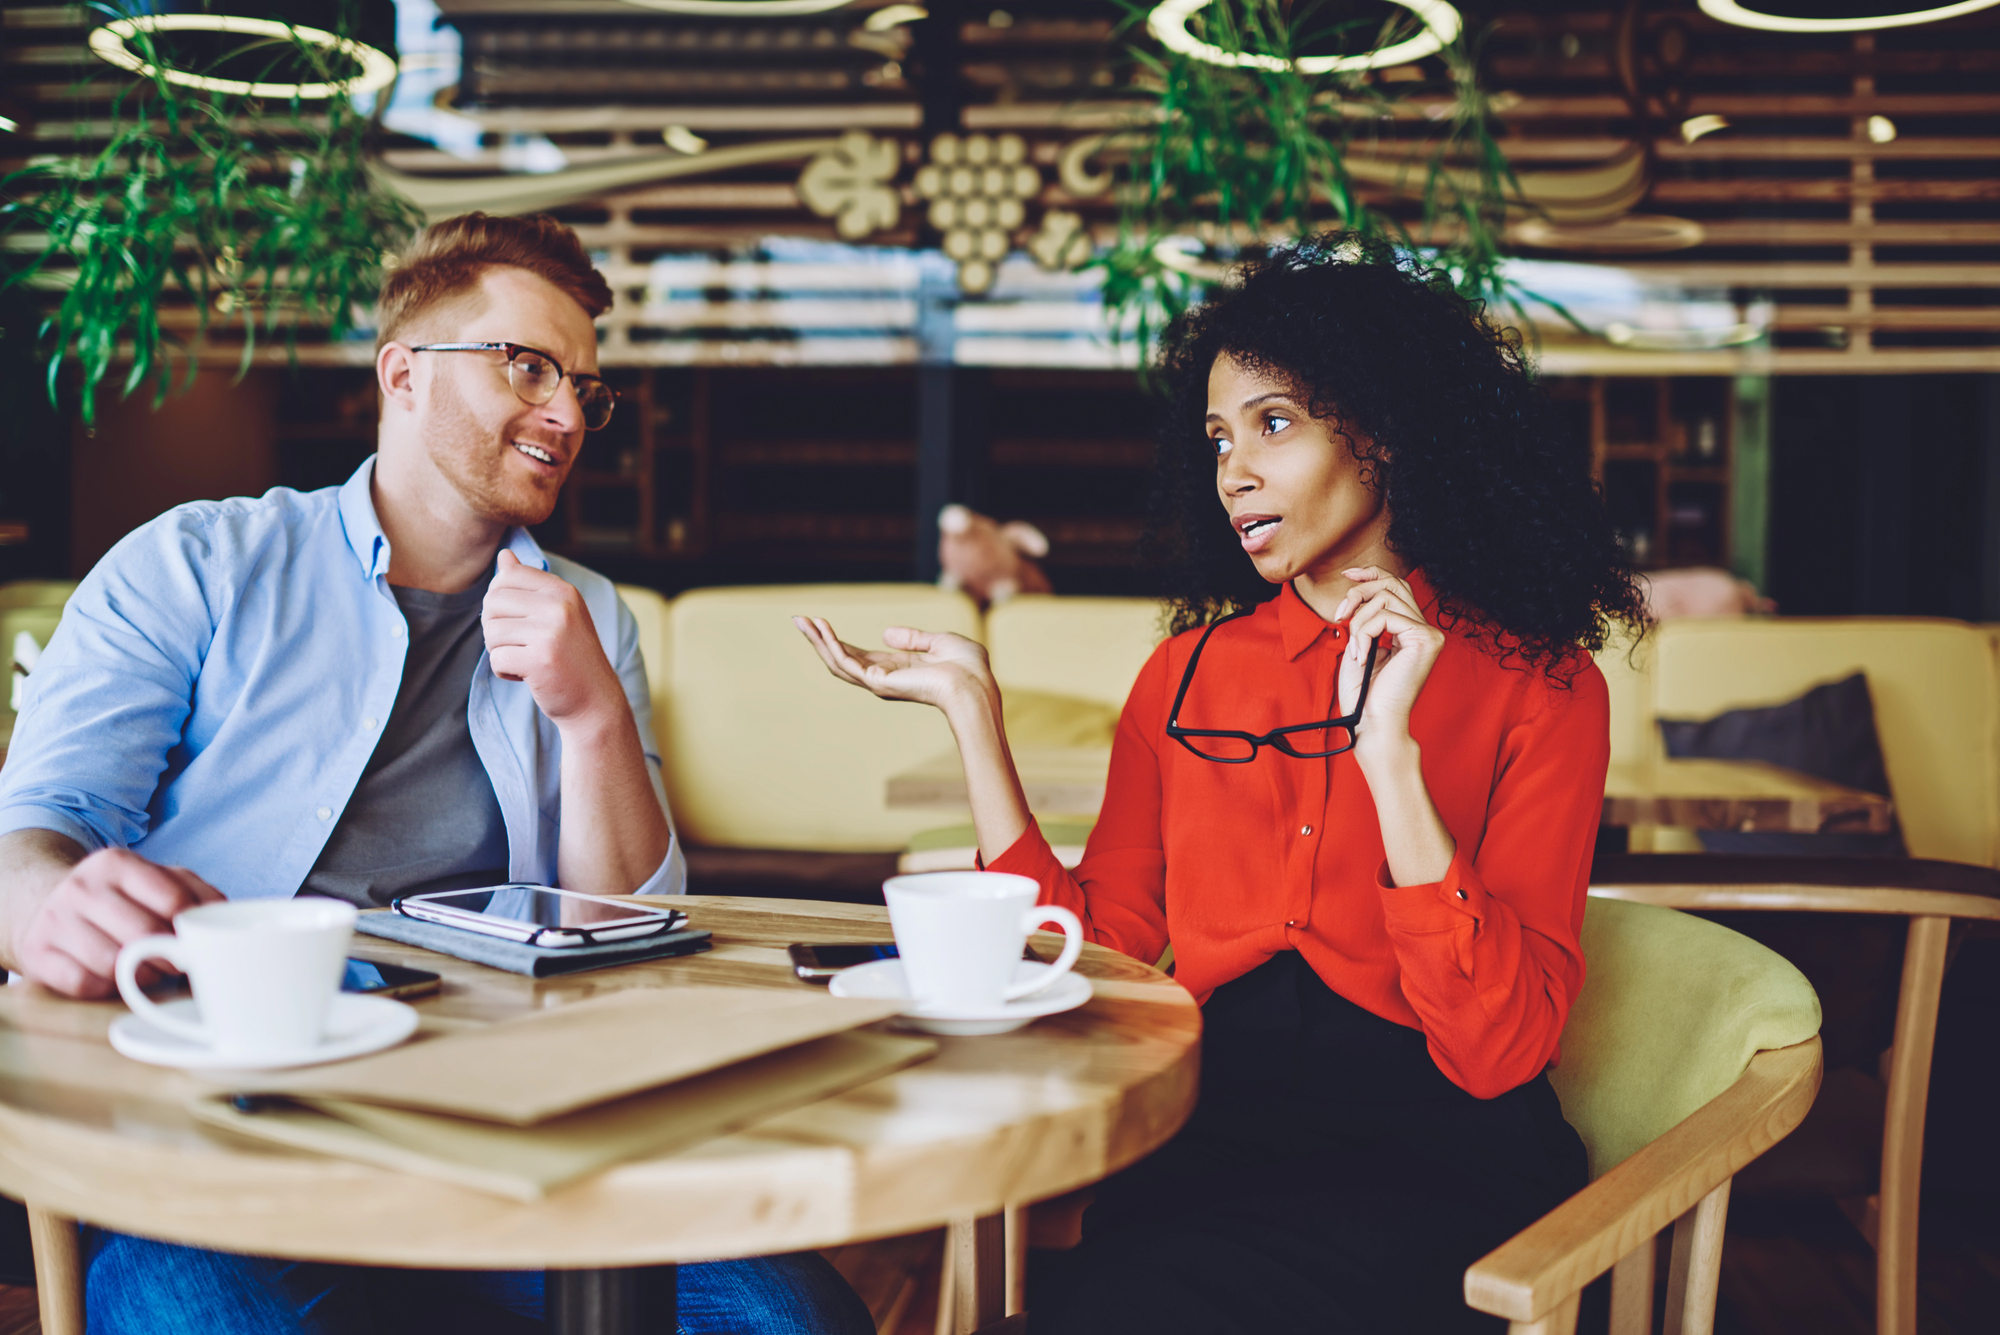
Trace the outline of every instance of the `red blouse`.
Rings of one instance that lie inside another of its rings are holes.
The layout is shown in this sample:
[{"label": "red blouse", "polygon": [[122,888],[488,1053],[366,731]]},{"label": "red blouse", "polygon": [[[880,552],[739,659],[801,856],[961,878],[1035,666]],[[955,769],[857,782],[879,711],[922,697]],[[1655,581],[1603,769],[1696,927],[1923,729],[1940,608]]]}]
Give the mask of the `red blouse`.
[{"label": "red blouse", "polygon": [[[1392,887],[1370,791],[1352,755],[1302,761],[1264,747],[1249,765],[1204,761],[1164,735],[1169,709],[1199,631],[1162,643],[1139,675],[1117,726],[1104,805],[1080,866],[1065,871],[1034,824],[989,869],[1036,877],[1047,901],[1077,911],[1095,941],[1149,962],[1173,942],[1177,979],[1200,999],[1282,950],[1296,949],[1331,988],[1374,1014],[1423,1031],[1440,1070],[1475,1096],[1490,1099],[1531,1079],[1556,1060],[1559,1036],[1585,973],[1578,939],[1609,754],[1607,689],[1600,671],[1585,660],[1566,689],[1539,671],[1503,665],[1489,648],[1450,633],[1412,712],[1411,726],[1428,791],[1457,849],[1441,882]],[[1329,717],[1347,629],[1323,621],[1288,585],[1276,599],[1212,635],[1180,714],[1183,727],[1264,731]],[[1409,582],[1428,618],[1435,621],[1435,593],[1419,572]]]}]

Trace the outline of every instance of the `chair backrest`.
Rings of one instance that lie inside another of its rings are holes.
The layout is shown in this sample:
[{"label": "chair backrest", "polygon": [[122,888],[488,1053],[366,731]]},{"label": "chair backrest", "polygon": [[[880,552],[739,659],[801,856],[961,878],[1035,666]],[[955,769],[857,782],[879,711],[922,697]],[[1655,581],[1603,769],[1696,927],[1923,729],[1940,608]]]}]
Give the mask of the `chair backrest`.
[{"label": "chair backrest", "polygon": [[23,580],[0,584],[0,610],[31,607],[63,608],[77,587],[77,581],[65,580]]},{"label": "chair backrest", "polygon": [[1631,635],[1618,635],[1594,658],[1607,683],[1610,708],[1610,760],[1614,765],[1641,762],[1661,754],[1661,743],[1652,716],[1652,689],[1650,670],[1656,637],[1649,635],[1635,643]]},{"label": "chair backrest", "polygon": [[1587,975],[1562,1037],[1561,1062],[1549,1073],[1565,1114],[1588,1148],[1592,1178],[1600,1176],[1734,1084],[1757,1051],[1786,1047],[1813,1037],[1820,1025],[1820,1002],[1802,974],[1777,953],[1716,923],[1671,909],[1593,897],[1587,905],[1582,936]]},{"label": "chair backrest", "polygon": [[669,601],[655,590],[639,586],[618,585],[615,590],[636,621],[638,642],[647,671],[655,734],[664,756],[667,704],[667,683],[669,672]]},{"label": "chair backrest", "polygon": [[1653,632],[1650,715],[1701,719],[1729,709],[1778,703],[1861,670],[1867,676],[1881,745],[1908,851],[1914,856],[2000,867],[2000,682],[1996,682],[1994,641],[1986,628],[1961,622],[1913,618],[1747,618],[1668,621]]},{"label": "chair backrest", "polygon": [[67,598],[76,586],[68,581],[24,581],[0,586],[0,674],[4,674],[4,684],[0,684],[0,747],[9,744],[17,715],[12,705],[16,680],[14,651],[18,634],[24,631],[32,635],[39,647],[46,648],[62,616]]},{"label": "chair backrest", "polygon": [[878,647],[885,626],[904,625],[980,638],[977,607],[965,595],[922,584],[827,585],[694,589],[670,603],[665,673],[653,677],[668,792],[680,829],[692,843],[747,848],[882,851],[901,849],[916,831],[967,819],[964,809],[888,809],[884,792],[888,777],[953,749],[953,739],[941,715],[932,708],[884,702],[831,676],[790,621],[792,614],[823,615],[850,644]]},{"label": "chair backrest", "polygon": [[1017,596],[993,607],[986,618],[986,639],[994,675],[1003,692],[1011,688],[1074,697],[1121,708],[1139,672],[1162,637],[1162,603],[1152,599],[1039,594]]}]

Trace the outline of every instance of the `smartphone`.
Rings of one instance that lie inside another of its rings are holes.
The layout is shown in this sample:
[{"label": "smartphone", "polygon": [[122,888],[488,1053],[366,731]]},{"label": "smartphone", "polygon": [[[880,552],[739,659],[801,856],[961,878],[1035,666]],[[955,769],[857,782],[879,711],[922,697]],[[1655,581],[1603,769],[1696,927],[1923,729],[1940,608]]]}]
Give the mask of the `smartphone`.
[{"label": "smartphone", "polygon": [[593,896],[546,886],[513,883],[485,888],[426,893],[394,899],[392,908],[403,915],[541,947],[563,948],[664,935],[687,926],[686,913],[622,898]]},{"label": "smartphone", "polygon": [[428,995],[440,992],[442,985],[441,976],[434,972],[383,962],[348,957],[341,990],[348,992],[396,998],[403,998]]},{"label": "smartphone", "polygon": [[[814,944],[794,943],[787,948],[796,975],[807,982],[825,983],[842,970],[867,963],[900,957],[895,943],[856,943]],[[1030,947],[1024,947],[1023,959],[1041,963],[1040,957]]]}]

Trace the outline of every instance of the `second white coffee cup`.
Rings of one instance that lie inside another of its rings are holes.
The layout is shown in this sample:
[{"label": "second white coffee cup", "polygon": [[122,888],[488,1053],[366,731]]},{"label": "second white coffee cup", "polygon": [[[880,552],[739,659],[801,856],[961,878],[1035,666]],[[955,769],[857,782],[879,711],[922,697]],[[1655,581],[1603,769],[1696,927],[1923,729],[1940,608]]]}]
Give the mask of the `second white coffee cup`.
[{"label": "second white coffee cup", "polygon": [[[1040,886],[1031,878],[1012,874],[961,870],[890,877],[884,887],[892,928],[912,998],[925,1010],[955,1013],[986,1012],[1046,987],[1073,967],[1084,943],[1081,923],[1072,912],[1058,906],[1036,906]],[[1013,982],[1027,936],[1049,922],[1060,926],[1067,939],[1055,964],[1020,983]]]},{"label": "second white coffee cup", "polygon": [[[183,911],[174,917],[174,934],[147,937],[127,944],[117,958],[116,981],[123,1000],[151,1026],[204,1045],[221,1056],[250,1063],[280,1062],[313,1051],[323,1040],[327,1015],[340,986],[357,910],[354,905],[330,899],[310,897],[208,904]],[[199,1024],[167,1011],[140,991],[136,974],[141,964],[158,957],[187,973],[201,1017]]]}]

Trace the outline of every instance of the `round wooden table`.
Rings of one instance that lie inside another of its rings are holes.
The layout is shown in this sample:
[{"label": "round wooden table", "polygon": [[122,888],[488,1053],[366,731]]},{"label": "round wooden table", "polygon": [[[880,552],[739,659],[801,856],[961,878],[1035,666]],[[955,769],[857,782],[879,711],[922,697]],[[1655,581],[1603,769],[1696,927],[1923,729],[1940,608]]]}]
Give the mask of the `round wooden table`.
[{"label": "round wooden table", "polygon": [[[218,1250],[359,1264],[431,1268],[550,1269],[550,1324],[557,1329],[627,1329],[617,1310],[662,1274],[634,1268],[793,1251],[952,1226],[954,1330],[971,1331],[1004,1315],[1004,1212],[1096,1181],[1157,1148],[1184,1122],[1196,1099],[1200,1014],[1189,994],[1157,969],[1092,945],[1076,967],[1096,988],[1090,1004],[1004,1036],[943,1039],[935,1058],[841,1094],[669,1156],[626,1163],[530,1204],[352,1162],[284,1151],[202,1126],[185,1107],[205,1086],[193,1077],[123,1059],[105,1037],[122,1004],[66,1001],[31,985],[0,989],[0,1189],[30,1204],[43,1251],[59,1252],[68,1219]],[[690,897],[676,901],[715,936],[712,952],[538,981],[360,935],[354,953],[442,972],[444,993],[415,1003],[430,1028],[480,1025],[617,989],[698,984],[800,989],[784,951],[787,943],[889,940],[885,909],[803,901]],[[49,1285],[45,1274],[45,1330],[81,1329],[78,1280]]]}]

